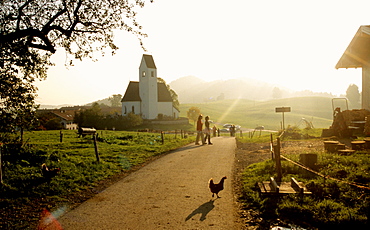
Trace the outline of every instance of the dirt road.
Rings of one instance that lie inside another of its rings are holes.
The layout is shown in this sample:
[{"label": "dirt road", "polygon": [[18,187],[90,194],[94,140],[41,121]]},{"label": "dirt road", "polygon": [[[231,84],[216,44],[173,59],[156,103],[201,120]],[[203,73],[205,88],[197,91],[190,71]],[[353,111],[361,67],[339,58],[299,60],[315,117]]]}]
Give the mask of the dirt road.
[{"label": "dirt road", "polygon": [[[235,138],[227,137],[217,137],[212,139],[213,145],[198,146],[191,144],[177,150],[151,163],[121,180],[82,204],[75,209],[68,212],[58,220],[65,230],[72,229],[241,229],[238,220],[236,204],[231,184],[232,176],[232,170],[235,154]],[[217,183],[223,176],[229,176],[225,183],[225,189],[219,193],[221,198],[213,198],[208,186],[208,181],[212,176]]]}]

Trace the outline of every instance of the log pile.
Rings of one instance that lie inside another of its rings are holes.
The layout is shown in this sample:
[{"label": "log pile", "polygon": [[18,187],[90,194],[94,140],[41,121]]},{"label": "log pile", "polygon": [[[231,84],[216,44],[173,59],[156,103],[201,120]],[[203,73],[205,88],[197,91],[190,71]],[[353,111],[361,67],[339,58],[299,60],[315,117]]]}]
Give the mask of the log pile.
[{"label": "log pile", "polygon": [[[342,138],[350,137],[357,134],[370,134],[370,111],[363,109],[357,110],[346,110],[341,112],[340,110],[335,110],[334,115],[332,126],[330,128],[330,132],[333,136],[344,137]],[[369,119],[366,118],[369,117]]]}]

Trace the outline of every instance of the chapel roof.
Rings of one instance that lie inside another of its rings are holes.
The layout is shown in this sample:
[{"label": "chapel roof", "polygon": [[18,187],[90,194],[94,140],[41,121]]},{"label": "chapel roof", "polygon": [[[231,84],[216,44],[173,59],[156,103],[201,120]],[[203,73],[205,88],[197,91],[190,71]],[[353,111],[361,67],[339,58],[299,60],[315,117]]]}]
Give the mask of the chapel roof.
[{"label": "chapel roof", "polygon": [[[121,101],[123,102],[126,101],[141,101],[140,95],[139,92],[139,82],[131,81],[130,82],[127,88],[126,92]],[[157,84],[158,90],[157,89],[158,97],[158,102],[172,102],[172,98],[170,93],[167,87],[164,83],[159,83]]]},{"label": "chapel roof", "polygon": [[166,83],[158,83],[158,102],[171,102],[173,101],[170,93],[166,85],[164,84]]},{"label": "chapel roof", "polygon": [[335,67],[336,69],[341,68],[360,68],[366,65],[370,64],[370,25],[363,25],[365,26],[360,26],[358,30],[350,43]]},{"label": "chapel roof", "polygon": [[143,54],[143,57],[147,67],[149,68],[156,69],[156,64],[155,66],[154,60],[152,56],[153,55]]},{"label": "chapel roof", "polygon": [[121,101],[121,102],[126,101],[141,101],[141,99],[139,93],[139,82],[134,81],[130,81],[124,96],[123,97]]}]

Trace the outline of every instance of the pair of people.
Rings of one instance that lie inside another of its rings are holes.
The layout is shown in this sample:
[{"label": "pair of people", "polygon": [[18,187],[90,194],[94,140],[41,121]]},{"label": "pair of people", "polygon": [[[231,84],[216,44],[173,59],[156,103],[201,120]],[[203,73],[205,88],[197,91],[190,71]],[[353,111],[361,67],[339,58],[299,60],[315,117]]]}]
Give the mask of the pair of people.
[{"label": "pair of people", "polygon": [[[202,120],[203,116],[201,115],[198,116],[197,125],[197,133],[195,145],[199,145],[199,139],[201,138],[203,146],[205,144],[206,144],[208,138],[208,144],[211,145],[212,145],[210,138],[211,130],[209,126],[209,116],[206,116],[205,119],[205,129],[203,130],[203,124]],[[204,138],[203,132],[207,135]]]}]

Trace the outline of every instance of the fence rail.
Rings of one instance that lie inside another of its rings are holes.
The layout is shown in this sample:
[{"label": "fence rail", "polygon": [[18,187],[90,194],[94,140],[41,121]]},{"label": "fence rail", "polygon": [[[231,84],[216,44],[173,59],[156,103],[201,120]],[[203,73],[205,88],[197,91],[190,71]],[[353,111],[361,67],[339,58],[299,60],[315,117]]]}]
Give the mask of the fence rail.
[{"label": "fence rail", "polygon": [[281,167],[280,158],[282,158],[295,165],[299,167],[325,179],[328,179],[333,180],[340,183],[348,184],[348,185],[356,187],[360,189],[369,190],[370,192],[370,187],[358,183],[346,181],[331,177],[327,175],[324,175],[300,163],[294,161],[280,154],[281,147],[280,140],[283,136],[284,132],[276,138],[277,144],[278,145],[274,145],[272,135],[271,136],[270,150],[272,154],[272,158],[276,161],[278,174],[278,179],[280,174],[281,176]]}]

